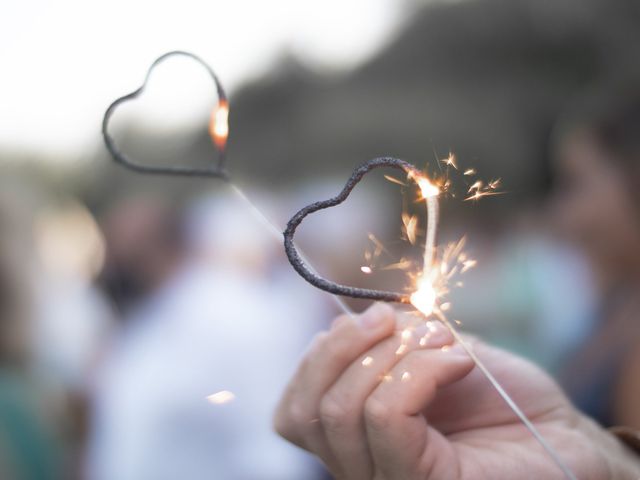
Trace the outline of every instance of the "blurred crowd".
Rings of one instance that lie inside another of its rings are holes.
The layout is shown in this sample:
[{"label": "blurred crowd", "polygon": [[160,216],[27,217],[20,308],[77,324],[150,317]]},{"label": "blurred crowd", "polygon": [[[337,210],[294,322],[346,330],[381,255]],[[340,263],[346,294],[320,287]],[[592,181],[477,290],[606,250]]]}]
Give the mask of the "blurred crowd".
[{"label": "blurred crowd", "polygon": [[[248,178],[247,158],[257,158],[268,167],[255,174],[248,194],[275,224],[269,225],[224,184],[201,184],[178,195],[163,183],[152,189],[139,188],[145,180],[126,172],[94,181],[95,191],[62,192],[28,172],[5,171],[0,180],[0,478],[23,480],[57,479],[122,480],[205,479],[274,480],[327,478],[313,458],[278,438],[271,428],[271,414],[282,389],[310,339],[341,311],[332,297],[310,287],[291,270],[275,232],[299,206],[336,194],[350,170],[342,161],[340,176],[329,167],[345,157],[357,162],[381,154],[402,156],[402,137],[389,141],[384,121],[397,122],[406,138],[423,140],[425,127],[403,111],[422,110],[422,92],[430,92],[431,115],[443,121],[426,129],[439,146],[457,135],[481,139],[470,145],[505,168],[504,195],[443,210],[441,243],[467,235],[469,253],[479,264],[464,277],[464,287],[451,293],[452,319],[460,320],[461,328],[531,358],[553,373],[575,404],[606,427],[621,424],[640,429],[640,333],[637,316],[640,299],[640,88],[632,75],[617,75],[616,82],[594,81],[586,89],[567,72],[534,86],[525,70],[513,81],[533,98],[537,108],[521,109],[510,101],[477,105],[455,93],[451,110],[439,107],[437,94],[452,93],[436,81],[428,87],[408,80],[414,73],[404,63],[425,65],[400,46],[413,45],[415,51],[449,63],[446,46],[458,51],[455,42],[421,49],[429,21],[449,25],[465,7],[471,14],[480,2],[458,2],[417,20],[381,58],[403,60],[395,69],[377,59],[335,87],[343,105],[336,109],[322,99],[333,89],[314,86],[297,70],[287,70],[263,91],[254,86],[238,94],[237,111],[232,98],[231,154],[241,177]],[[373,239],[379,239],[397,254],[401,206],[393,186],[366,181],[345,206],[309,220],[300,233],[300,245],[323,274],[346,283],[392,287],[401,279],[396,272],[364,272]],[[541,13],[531,6],[530,16],[512,17],[553,40],[539,56],[524,48],[536,60],[557,48],[583,67],[573,48],[584,24],[565,39],[551,23],[546,30],[528,21]],[[370,79],[398,75],[407,81],[374,108],[389,115],[353,114],[364,105],[353,92],[384,91]],[[460,105],[476,112],[507,110],[522,120],[519,125],[504,114],[502,127],[486,120],[479,135]],[[459,90],[462,96],[492,92],[504,95],[499,71],[476,67],[485,74],[474,87]],[[428,141],[410,147],[424,150],[422,159],[404,158],[421,166],[431,154]],[[318,123],[337,140],[316,139]],[[203,146],[199,135],[182,154],[186,156]],[[234,158],[233,147],[242,135],[250,139]],[[534,63],[532,70],[550,72],[552,63]],[[312,180],[300,172],[312,165],[319,165]],[[285,189],[274,179],[283,176],[296,186]],[[536,195],[523,194],[528,184],[535,185]],[[508,54],[500,62],[521,65]],[[455,75],[459,82],[467,81],[475,75]],[[633,9],[621,0],[610,5]],[[440,142],[437,127],[447,131]],[[500,39],[496,51],[510,42]]]},{"label": "blurred crowd", "polygon": [[[273,229],[227,186],[178,202],[159,192],[122,194],[97,217],[77,199],[50,195],[45,190],[17,177],[4,184],[0,201],[0,330],[0,464],[2,478],[31,479],[62,478],[117,479],[210,478],[253,479],[322,478],[322,470],[308,456],[279,440],[271,430],[271,412],[281,390],[309,339],[339,310],[329,297],[312,289],[291,272]],[[548,144],[554,159],[554,190],[544,201],[521,211],[499,229],[491,224],[470,224],[471,250],[482,263],[454,296],[454,313],[469,329],[535,359],[554,373],[577,405],[605,426],[620,424],[640,427],[640,332],[637,327],[640,227],[637,190],[640,168],[640,92],[600,89],[579,98],[557,122]],[[390,231],[394,229],[389,201],[364,188],[347,208],[313,221],[299,240],[329,275],[361,283],[365,230]],[[301,186],[300,193],[286,196],[287,201],[303,204],[337,190],[339,181]],[[273,194],[263,193],[256,200],[281,224],[285,209]]]}]

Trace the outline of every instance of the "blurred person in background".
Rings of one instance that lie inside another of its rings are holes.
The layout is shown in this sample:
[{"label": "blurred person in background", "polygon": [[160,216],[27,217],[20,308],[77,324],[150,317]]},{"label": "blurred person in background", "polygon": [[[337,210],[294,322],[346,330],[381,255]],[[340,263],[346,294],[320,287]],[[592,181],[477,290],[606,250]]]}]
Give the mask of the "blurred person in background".
[{"label": "blurred person in background", "polygon": [[33,255],[32,212],[25,206],[31,202],[26,190],[16,190],[5,186],[0,191],[0,478],[16,480],[36,480],[73,478],[64,446],[62,429],[67,418],[58,392],[34,370],[31,336],[34,326],[34,308],[36,262]]},{"label": "blurred person in background", "polygon": [[315,461],[279,438],[271,428],[271,414],[277,398],[307,341],[328,314],[324,301],[293,274],[284,259],[279,242],[274,241],[243,204],[225,197],[204,197],[187,208],[171,206],[157,197],[143,195],[124,199],[111,209],[104,221],[108,248],[105,284],[123,310],[122,328],[105,358],[96,381],[87,471],[88,478],[99,480],[227,479],[260,480],[312,479],[323,474]]},{"label": "blurred person in background", "polygon": [[[576,405],[607,427],[617,424],[640,428],[640,310],[640,173],[640,93],[637,89],[630,94],[595,95],[582,102],[559,123],[556,148],[558,184],[554,205],[558,227],[589,259],[599,291],[600,307],[589,336],[578,349],[570,353],[563,376],[565,386]],[[579,291],[566,291],[565,295],[581,295]]]}]

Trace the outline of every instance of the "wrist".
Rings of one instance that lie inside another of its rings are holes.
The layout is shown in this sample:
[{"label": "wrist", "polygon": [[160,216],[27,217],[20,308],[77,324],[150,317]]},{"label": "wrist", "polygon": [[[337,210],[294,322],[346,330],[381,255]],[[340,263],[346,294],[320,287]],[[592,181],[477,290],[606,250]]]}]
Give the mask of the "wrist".
[{"label": "wrist", "polygon": [[[640,453],[626,443],[624,434],[621,433],[621,429],[617,428],[612,431],[607,431],[586,416],[582,416],[579,429],[582,430],[583,434],[593,442],[607,467],[609,474],[607,480],[636,480],[640,479]],[[625,432],[629,431],[625,428]]]},{"label": "wrist", "polygon": [[629,479],[636,479],[640,478],[640,432],[628,427],[613,427],[608,430],[608,434],[612,437],[617,444],[618,448],[621,452],[621,462],[619,470],[615,472],[618,476],[611,477],[616,480]]}]

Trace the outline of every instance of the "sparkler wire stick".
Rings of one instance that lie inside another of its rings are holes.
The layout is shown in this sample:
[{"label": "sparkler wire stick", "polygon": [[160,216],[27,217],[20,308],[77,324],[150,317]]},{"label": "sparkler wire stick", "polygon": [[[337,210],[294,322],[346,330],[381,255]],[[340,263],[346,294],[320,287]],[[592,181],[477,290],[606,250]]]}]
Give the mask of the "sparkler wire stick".
[{"label": "sparkler wire stick", "polygon": [[[163,54],[154,61],[147,71],[143,84],[136,90],[113,101],[107,109],[104,115],[102,125],[102,133],[105,144],[113,159],[122,166],[138,173],[159,175],[219,178],[228,184],[232,190],[244,203],[251,212],[278,241],[282,240],[281,229],[264,214],[237,184],[233,183],[231,177],[225,169],[226,151],[226,141],[228,133],[228,103],[226,94],[219,79],[211,67],[199,57],[189,52],[176,50]],[[182,56],[192,59],[205,68],[215,84],[218,97],[218,106],[212,113],[209,130],[219,155],[217,163],[213,168],[198,168],[171,166],[166,167],[162,166],[145,165],[134,162],[118,149],[112,137],[109,133],[109,125],[113,114],[121,104],[136,98],[143,93],[155,67],[172,56]],[[353,316],[353,312],[341,297],[331,296],[340,310],[349,316]],[[303,257],[306,264],[313,268],[307,258]]]},{"label": "sparkler wire stick", "polygon": [[[282,236],[281,229],[274,224],[251,200],[244,192],[243,190],[234,183],[229,182],[229,184],[233,192],[244,202],[247,207],[254,215],[275,238],[278,242],[282,241]],[[344,313],[350,316],[354,316],[354,313],[341,297],[332,294],[332,297],[339,308]],[[315,273],[315,270],[309,261],[307,256],[303,254],[299,247],[296,247],[300,257],[311,270]]]},{"label": "sparkler wire stick", "polygon": [[420,175],[419,170],[408,162],[390,157],[380,157],[366,162],[357,168],[350,177],[342,191],[334,197],[308,205],[299,211],[290,219],[284,232],[284,245],[285,251],[293,268],[307,281],[318,288],[333,294],[337,295],[388,302],[405,303],[410,303],[410,296],[405,293],[360,288],[343,285],[323,278],[314,271],[310,269],[299,253],[294,242],[294,236],[298,227],[307,216],[318,211],[339,205],[347,199],[351,192],[367,173],[374,169],[383,167],[399,169],[409,174]]}]

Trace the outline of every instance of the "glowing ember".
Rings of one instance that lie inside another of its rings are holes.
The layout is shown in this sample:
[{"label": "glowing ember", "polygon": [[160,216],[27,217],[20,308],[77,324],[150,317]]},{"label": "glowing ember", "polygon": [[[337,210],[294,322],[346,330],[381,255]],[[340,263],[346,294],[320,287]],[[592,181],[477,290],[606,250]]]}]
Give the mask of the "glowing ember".
[{"label": "glowing ember", "polygon": [[463,267],[461,271],[461,273],[463,273],[472,268],[476,266],[477,263],[476,260],[468,259],[470,260],[465,260],[463,263]]},{"label": "glowing ember", "polygon": [[424,279],[419,280],[417,290],[410,296],[411,303],[422,313],[426,316],[430,315],[434,311],[437,296],[432,284],[428,279],[422,278]]},{"label": "glowing ember", "polygon": [[457,170],[458,168],[457,164],[456,163],[456,158],[454,154],[450,152],[448,157],[442,161],[445,165],[450,166]]},{"label": "glowing ember", "polygon": [[393,183],[397,184],[401,186],[405,186],[407,185],[403,182],[392,176],[388,175],[384,175],[384,178]]},{"label": "glowing ember", "polygon": [[229,107],[226,101],[222,100],[212,112],[209,127],[209,133],[215,145],[221,150],[225,148],[229,130],[228,123]]},{"label": "glowing ember", "polygon": [[417,230],[418,220],[417,216],[408,214],[403,212],[402,216],[403,228],[408,241],[413,245],[416,243],[416,236]]},{"label": "glowing ember", "polygon": [[209,402],[216,405],[220,405],[228,403],[235,399],[235,395],[231,392],[226,390],[221,391],[213,394],[206,397]]},{"label": "glowing ember", "polygon": [[425,177],[421,177],[416,180],[420,188],[422,196],[425,199],[432,197],[438,196],[440,193],[440,189]]}]

